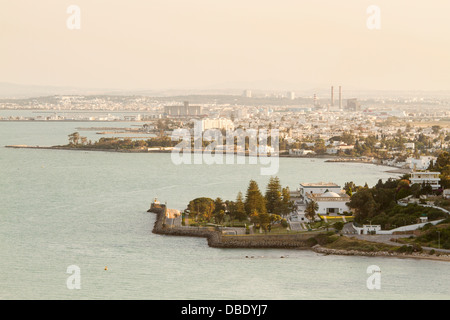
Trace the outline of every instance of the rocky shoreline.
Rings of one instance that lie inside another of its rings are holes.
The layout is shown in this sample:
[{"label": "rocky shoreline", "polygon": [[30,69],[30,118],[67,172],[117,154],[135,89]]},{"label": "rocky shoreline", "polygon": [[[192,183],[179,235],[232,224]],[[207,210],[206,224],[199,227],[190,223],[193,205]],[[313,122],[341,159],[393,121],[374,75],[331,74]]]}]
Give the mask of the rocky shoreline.
[{"label": "rocky shoreline", "polygon": [[406,258],[423,259],[450,262],[450,255],[421,253],[416,252],[408,254],[384,251],[379,251],[367,252],[355,250],[347,250],[327,248],[322,246],[311,241],[313,234],[277,235],[246,235],[236,236],[224,235],[219,231],[212,228],[180,227],[170,227],[165,225],[165,209],[155,213],[156,219],[152,232],[156,234],[176,236],[202,237],[207,239],[208,246],[216,248],[253,248],[288,249],[311,250],[319,254],[328,255],[362,256],[373,257],[385,257]]},{"label": "rocky shoreline", "polygon": [[355,250],[345,250],[326,248],[319,245],[314,245],[311,249],[317,253],[328,255],[339,255],[356,256],[379,257],[384,257],[407,258],[422,259],[433,260],[446,261],[450,262],[450,255],[445,255],[441,254],[437,255],[432,255],[428,253],[422,253],[416,252],[408,254],[404,253],[397,253],[385,251],[366,252]]}]

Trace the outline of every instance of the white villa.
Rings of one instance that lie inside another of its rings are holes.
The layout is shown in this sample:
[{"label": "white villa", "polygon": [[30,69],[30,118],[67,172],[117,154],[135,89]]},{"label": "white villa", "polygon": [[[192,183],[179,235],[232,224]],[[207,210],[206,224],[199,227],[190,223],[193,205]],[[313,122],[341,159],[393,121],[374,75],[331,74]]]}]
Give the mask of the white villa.
[{"label": "white villa", "polygon": [[346,205],[350,200],[350,196],[345,193],[339,185],[329,182],[327,183],[322,182],[318,183],[304,183],[300,184],[299,192],[300,200],[304,203],[305,207],[309,202],[314,201],[317,203],[319,208],[317,212],[318,214],[329,215],[333,215],[342,214],[351,209]]},{"label": "white villa", "polygon": [[318,205],[318,209],[317,213],[325,215],[335,215],[342,214],[351,210],[347,205],[350,200],[350,196],[343,192],[338,193],[329,191],[324,193],[313,193],[307,194],[306,201],[307,203],[311,201],[315,201]]},{"label": "white villa", "polygon": [[406,166],[411,169],[414,170],[426,170],[430,165],[432,163],[436,161],[437,157],[429,156],[421,156],[420,158],[410,157],[406,159]]},{"label": "white villa", "polygon": [[316,153],[312,150],[300,149],[289,149],[289,154],[292,155],[305,156],[309,154],[310,154],[314,155]]},{"label": "white villa", "polygon": [[410,178],[411,184],[430,184],[434,191],[440,188],[440,173],[438,172],[422,171],[413,171]]}]

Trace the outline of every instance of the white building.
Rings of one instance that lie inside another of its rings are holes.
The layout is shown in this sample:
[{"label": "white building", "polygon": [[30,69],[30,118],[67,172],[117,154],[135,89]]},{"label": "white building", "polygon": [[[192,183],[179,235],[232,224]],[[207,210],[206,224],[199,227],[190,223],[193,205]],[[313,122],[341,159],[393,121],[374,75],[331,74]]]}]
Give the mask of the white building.
[{"label": "white building", "polygon": [[243,95],[244,97],[251,98],[252,96],[252,91],[250,90],[244,90]]},{"label": "white building", "polygon": [[342,214],[351,210],[347,205],[350,200],[350,196],[345,193],[340,191],[339,193],[328,191],[324,193],[313,193],[307,194],[306,199],[305,198],[307,204],[311,201],[315,201],[318,205],[317,214],[328,215],[335,215]]},{"label": "white building", "polygon": [[305,156],[309,154],[310,154],[314,155],[316,153],[312,150],[300,149],[289,149],[289,154],[292,155]]},{"label": "white building", "polygon": [[362,234],[375,234],[379,233],[380,230],[381,232],[381,225],[363,225],[363,227],[361,231]]},{"label": "white building", "polygon": [[421,185],[424,184],[430,184],[434,191],[440,188],[440,174],[439,172],[419,171],[413,171],[410,178],[411,184],[415,184],[416,183]]},{"label": "white building", "polygon": [[202,131],[208,130],[211,129],[217,129],[234,130],[234,123],[229,119],[220,118],[218,119],[205,119],[201,120]]},{"label": "white building", "polygon": [[288,91],[287,97],[288,95],[288,99],[293,100],[295,99],[295,92],[291,91],[289,93]]},{"label": "white building", "polygon": [[335,146],[328,148],[327,147],[326,153],[329,154],[336,154],[340,151],[350,150],[354,149],[354,146],[352,145],[337,145],[339,146]]},{"label": "white building", "polygon": [[443,190],[443,197],[446,199],[450,199],[450,189],[447,189]]},{"label": "white building", "polygon": [[419,159],[411,157],[406,159],[406,164],[410,169],[417,170],[425,170],[429,167],[432,162],[433,164],[435,160],[436,162],[437,157],[429,156],[421,156]]},{"label": "white building", "polygon": [[340,186],[334,183],[328,182],[321,182],[317,183],[301,183],[299,189],[300,197],[305,200],[306,194],[322,194],[326,192],[327,191],[333,192],[340,193],[342,189],[341,188]]}]

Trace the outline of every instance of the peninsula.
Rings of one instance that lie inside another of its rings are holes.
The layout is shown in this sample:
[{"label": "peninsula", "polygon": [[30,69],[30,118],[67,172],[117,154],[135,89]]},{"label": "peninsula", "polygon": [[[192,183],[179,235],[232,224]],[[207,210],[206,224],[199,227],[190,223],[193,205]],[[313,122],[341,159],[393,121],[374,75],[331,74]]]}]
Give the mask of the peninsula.
[{"label": "peninsula", "polygon": [[[450,262],[450,253],[440,253],[432,250],[417,250],[417,247],[411,246],[379,243],[375,240],[370,241],[358,239],[357,237],[345,235],[339,235],[332,232],[310,232],[286,234],[252,234],[254,235],[240,234],[241,235],[227,233],[228,229],[213,226],[207,227],[192,227],[177,225],[177,223],[167,216],[167,210],[165,209],[159,212],[155,212],[156,218],[152,232],[161,235],[199,237],[206,238],[208,245],[215,248],[284,249],[311,250],[319,254],[330,255],[365,256],[374,257],[389,257],[423,259],[445,261]],[[253,257],[246,256],[248,259]]]},{"label": "peninsula", "polygon": [[[450,252],[447,241],[450,229],[450,220],[446,211],[412,205],[406,207],[412,220],[417,215],[415,211],[428,213],[429,217],[440,218],[411,231],[395,231],[383,234],[371,232],[361,234],[354,219],[360,217],[349,215],[318,215],[312,204],[304,208],[306,217],[317,217],[307,222],[307,229],[299,228],[299,223],[295,221],[293,212],[299,210],[298,206],[291,207],[296,202],[291,200],[288,188],[281,188],[281,197],[276,197],[279,187],[277,178],[271,178],[265,196],[261,194],[255,182],[251,180],[245,199],[240,192],[235,202],[221,199],[199,198],[192,200],[183,212],[169,208],[155,200],[148,211],[157,214],[153,229],[154,233],[163,235],[205,237],[209,246],[217,248],[270,248],[312,250],[321,254],[352,255],[405,258],[415,258],[445,261],[450,261]],[[251,214],[247,215],[245,210],[250,210]],[[394,211],[399,210],[396,205]],[[276,207],[270,208],[275,203]],[[402,227],[408,229],[408,225]]]}]

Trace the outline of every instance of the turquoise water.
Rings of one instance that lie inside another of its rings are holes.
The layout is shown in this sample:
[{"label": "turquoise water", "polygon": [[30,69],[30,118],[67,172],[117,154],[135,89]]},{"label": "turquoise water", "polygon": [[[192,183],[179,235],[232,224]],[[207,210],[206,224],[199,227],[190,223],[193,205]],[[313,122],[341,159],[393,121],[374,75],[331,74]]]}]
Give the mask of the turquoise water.
[{"label": "turquoise water", "polygon": [[[260,175],[260,165],[173,165],[169,154],[132,154],[74,151],[10,149],[2,146],[14,144],[49,145],[66,143],[68,134],[74,132],[76,127],[101,126],[91,123],[0,122],[0,299],[446,299],[450,298],[450,284],[449,264],[444,262],[408,259],[329,256],[322,256],[310,251],[297,250],[217,249],[208,247],[205,239],[156,235],[151,232],[155,218],[154,214],[145,212],[155,196],[172,208],[184,209],[189,200],[199,196],[220,197],[234,200],[238,191],[245,192],[250,179],[255,179],[263,190],[270,177]],[[390,168],[361,164],[326,163],[319,160],[281,158],[278,175],[283,185],[294,189],[302,182],[330,181],[343,184],[347,181],[372,185],[393,175],[386,172]],[[368,290],[366,286],[368,265],[378,265],[381,269],[381,290]],[[65,272],[70,264],[80,267],[81,289],[67,289],[66,281],[70,275]],[[252,260],[245,256],[256,256]]]}]

